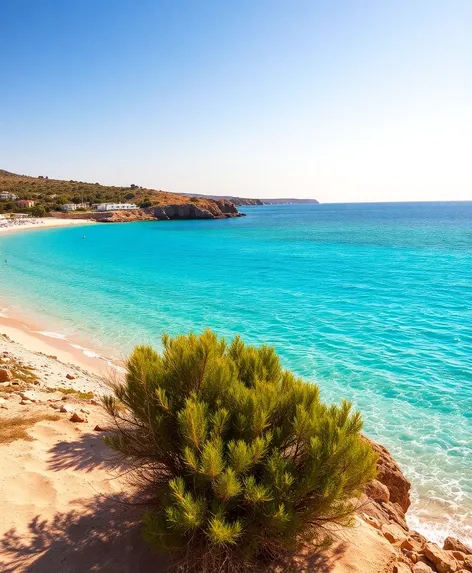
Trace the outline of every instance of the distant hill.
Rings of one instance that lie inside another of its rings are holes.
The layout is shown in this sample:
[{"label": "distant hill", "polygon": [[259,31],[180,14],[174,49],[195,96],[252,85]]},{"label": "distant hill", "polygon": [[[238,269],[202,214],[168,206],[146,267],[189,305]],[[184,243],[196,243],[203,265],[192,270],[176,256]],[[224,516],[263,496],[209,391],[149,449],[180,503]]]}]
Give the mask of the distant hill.
[{"label": "distant hill", "polygon": [[[14,174],[2,169],[0,169],[0,193],[5,192],[13,193],[21,199],[30,199],[35,201],[36,207],[41,204],[47,212],[57,212],[64,203],[87,203],[91,204],[107,202],[124,202],[135,203],[143,208],[158,207],[167,207],[171,205],[186,205],[208,210],[213,212],[221,206],[209,197],[189,197],[184,195],[153,189],[143,188],[133,184],[129,186],[107,186],[95,183],[71,180],[67,181],[63,180],[51,179],[44,175],[36,177]],[[15,202],[10,200],[0,200],[0,213],[15,211],[29,211],[29,209],[18,209]]]},{"label": "distant hill", "polygon": [[231,196],[207,195],[186,193],[185,195],[192,197],[208,198],[216,200],[226,199],[230,201],[237,206],[246,205],[282,204],[318,204],[319,202],[315,199],[282,198],[268,199],[246,198]]}]

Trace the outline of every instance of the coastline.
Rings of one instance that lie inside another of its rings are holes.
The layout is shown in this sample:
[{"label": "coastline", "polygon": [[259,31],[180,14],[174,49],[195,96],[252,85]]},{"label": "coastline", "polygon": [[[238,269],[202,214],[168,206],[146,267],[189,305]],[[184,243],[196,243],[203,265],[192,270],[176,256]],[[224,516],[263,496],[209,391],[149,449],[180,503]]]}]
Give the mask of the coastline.
[{"label": "coastline", "polygon": [[93,225],[97,222],[87,219],[72,219],[49,217],[42,218],[14,219],[0,219],[0,235],[13,232],[18,232],[30,230],[35,230],[48,229],[57,227],[76,226]]}]

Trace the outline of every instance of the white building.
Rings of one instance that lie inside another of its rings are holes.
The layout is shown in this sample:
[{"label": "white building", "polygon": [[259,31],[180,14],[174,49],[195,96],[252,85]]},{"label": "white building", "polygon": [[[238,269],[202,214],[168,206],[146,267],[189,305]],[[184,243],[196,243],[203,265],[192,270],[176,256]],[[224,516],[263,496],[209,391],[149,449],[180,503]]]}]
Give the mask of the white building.
[{"label": "white building", "polygon": [[77,205],[75,204],[64,204],[61,206],[61,210],[67,212],[71,211],[75,211],[77,209]]},{"label": "white building", "polygon": [[124,210],[128,210],[137,209],[138,208],[136,204],[124,203],[102,203],[97,206],[97,210],[100,211],[107,211]]},{"label": "white building", "polygon": [[74,211],[78,209],[86,209],[90,206],[89,205],[88,203],[82,203],[76,204],[70,203],[72,204],[65,204],[61,206],[61,210],[67,212]]},{"label": "white building", "polygon": [[18,196],[16,194],[8,192],[1,192],[0,195],[0,200],[17,200],[18,198]]}]

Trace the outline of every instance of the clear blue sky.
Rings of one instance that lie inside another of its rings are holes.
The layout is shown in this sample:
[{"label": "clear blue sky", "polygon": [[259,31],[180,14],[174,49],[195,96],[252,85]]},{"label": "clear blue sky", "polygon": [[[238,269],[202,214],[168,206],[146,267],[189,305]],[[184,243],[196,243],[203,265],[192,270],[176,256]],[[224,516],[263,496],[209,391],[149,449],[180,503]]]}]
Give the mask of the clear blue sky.
[{"label": "clear blue sky", "polygon": [[0,0],[0,168],[21,173],[112,184],[135,184],[174,191],[268,197],[274,196],[315,197],[323,201],[472,199],[472,1],[468,0],[211,0]]}]

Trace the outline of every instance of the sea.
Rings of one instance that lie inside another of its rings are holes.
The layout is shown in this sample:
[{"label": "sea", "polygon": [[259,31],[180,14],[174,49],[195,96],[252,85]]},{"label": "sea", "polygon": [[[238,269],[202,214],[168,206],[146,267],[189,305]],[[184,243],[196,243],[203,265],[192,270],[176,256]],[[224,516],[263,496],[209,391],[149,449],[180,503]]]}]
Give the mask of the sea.
[{"label": "sea", "polygon": [[472,541],[472,202],[285,205],[242,207],[246,217],[220,220],[145,222],[51,229],[0,235],[0,305],[4,312],[33,316],[50,336],[64,337],[86,349],[116,358],[124,357],[136,344],[147,343],[160,347],[160,336],[166,332],[172,335],[211,328],[226,338],[240,333],[247,343],[274,345],[285,366],[319,386],[323,400],[336,403],[347,397],[363,415],[365,434],[387,446],[413,485],[409,525],[439,541],[449,534]]}]

